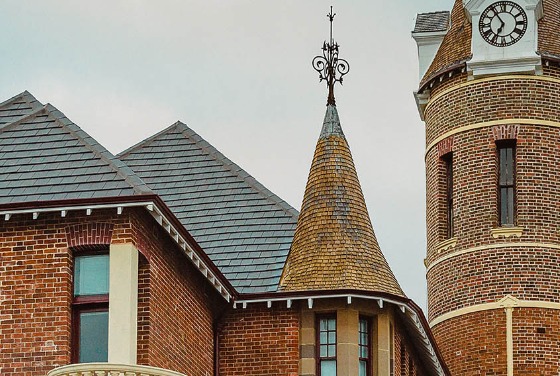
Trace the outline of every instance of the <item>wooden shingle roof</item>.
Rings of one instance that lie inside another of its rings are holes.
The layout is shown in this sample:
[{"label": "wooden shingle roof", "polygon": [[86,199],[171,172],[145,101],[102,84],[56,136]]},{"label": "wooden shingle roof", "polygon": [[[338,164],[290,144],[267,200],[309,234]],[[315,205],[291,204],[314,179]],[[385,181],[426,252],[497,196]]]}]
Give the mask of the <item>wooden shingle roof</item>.
[{"label": "wooden shingle roof", "polygon": [[280,283],[280,290],[293,291],[355,289],[387,293],[400,296],[404,295],[381,251],[375,237],[349,147],[341,127],[336,107],[328,105],[323,126],[316,148],[293,241]]}]

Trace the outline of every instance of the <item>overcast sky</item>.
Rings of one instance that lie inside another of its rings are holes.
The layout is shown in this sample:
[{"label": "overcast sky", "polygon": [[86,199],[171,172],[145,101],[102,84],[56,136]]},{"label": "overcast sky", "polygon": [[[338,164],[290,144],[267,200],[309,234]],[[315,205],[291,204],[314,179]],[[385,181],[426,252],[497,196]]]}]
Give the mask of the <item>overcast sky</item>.
[{"label": "overcast sky", "polygon": [[426,300],[424,259],[426,250],[425,229],[424,126],[419,118],[412,93],[418,87],[418,69],[416,45],[410,35],[416,13],[451,9],[454,0],[328,0],[104,0],[88,1],[62,0],[2,0],[0,4],[0,102],[27,89],[42,102],[52,104],[112,152],[117,153],[179,120],[185,123],[274,192],[299,210],[315,145],[322,125],[327,92],[310,63],[329,33],[327,14],[332,4],[335,11],[334,37],[341,46],[340,57],[349,61],[351,68],[342,86],[336,89],[337,105],[343,128],[351,148],[378,241],[406,294],[424,308]]}]

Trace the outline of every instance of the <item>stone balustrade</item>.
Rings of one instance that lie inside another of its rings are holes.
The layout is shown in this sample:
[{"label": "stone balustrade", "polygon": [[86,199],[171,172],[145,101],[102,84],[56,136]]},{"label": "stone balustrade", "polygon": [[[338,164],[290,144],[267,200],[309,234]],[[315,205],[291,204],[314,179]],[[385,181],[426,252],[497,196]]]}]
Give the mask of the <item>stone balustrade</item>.
[{"label": "stone balustrade", "polygon": [[172,371],[158,368],[145,366],[127,365],[104,363],[84,363],[80,364],[75,364],[59,367],[48,372],[47,376],[185,376],[187,375]]}]

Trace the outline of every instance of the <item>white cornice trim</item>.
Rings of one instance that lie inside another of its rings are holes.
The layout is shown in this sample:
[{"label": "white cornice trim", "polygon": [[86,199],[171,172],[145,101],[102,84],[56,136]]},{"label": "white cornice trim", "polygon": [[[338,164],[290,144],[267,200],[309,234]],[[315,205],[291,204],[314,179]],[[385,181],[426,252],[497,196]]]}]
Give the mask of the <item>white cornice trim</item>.
[{"label": "white cornice trim", "polygon": [[560,310],[560,303],[555,302],[539,301],[519,300],[515,299],[515,304],[512,306],[510,300],[506,300],[509,296],[496,302],[480,304],[467,307],[452,311],[439,316],[430,322],[430,326],[431,328],[443,322],[451,319],[469,314],[485,311],[511,307],[518,308],[536,308],[547,309]]},{"label": "white cornice trim", "polygon": [[107,209],[115,209],[117,215],[121,215],[124,208],[128,208],[137,207],[146,209],[158,223],[171,237],[187,256],[193,264],[228,303],[232,298],[232,296],[226,287],[211,270],[209,265],[202,259],[192,247],[187,240],[182,237],[177,229],[171,224],[171,220],[164,215],[162,211],[155,202],[149,201],[132,203],[128,202],[118,203],[82,205],[74,206],[61,206],[45,208],[4,210],[0,211],[0,221],[3,216],[5,221],[9,221],[15,215],[28,214],[32,214],[33,220],[37,220],[42,213],[52,213],[60,212],[61,217],[66,217],[68,212],[73,211],[85,211],[87,215],[91,215],[92,211]]},{"label": "white cornice trim", "polygon": [[426,273],[439,264],[453,258],[466,254],[480,251],[484,251],[494,249],[499,249],[513,247],[520,248],[518,247],[529,248],[544,248],[558,250],[560,251],[560,245],[556,244],[549,243],[527,242],[509,242],[507,243],[503,243],[474,247],[461,250],[450,253],[438,258],[430,264],[427,267]]}]

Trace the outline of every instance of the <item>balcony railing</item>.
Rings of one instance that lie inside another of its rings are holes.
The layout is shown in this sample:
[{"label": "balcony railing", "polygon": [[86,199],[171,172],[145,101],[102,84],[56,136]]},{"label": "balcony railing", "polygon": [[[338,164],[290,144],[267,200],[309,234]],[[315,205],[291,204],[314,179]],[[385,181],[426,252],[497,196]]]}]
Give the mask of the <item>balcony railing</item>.
[{"label": "balcony railing", "polygon": [[126,365],[103,363],[84,363],[80,364],[75,364],[59,367],[48,372],[47,376],[187,376],[178,372],[152,367],[144,366]]}]

